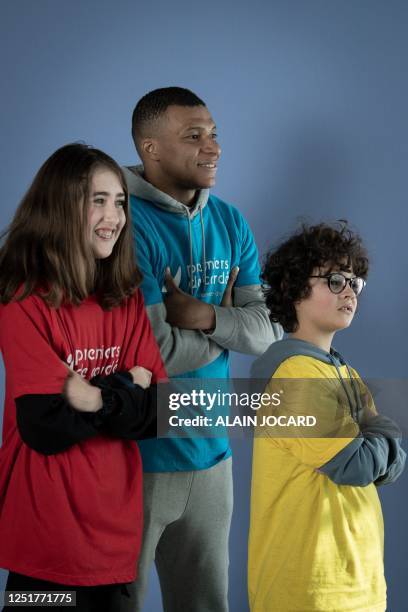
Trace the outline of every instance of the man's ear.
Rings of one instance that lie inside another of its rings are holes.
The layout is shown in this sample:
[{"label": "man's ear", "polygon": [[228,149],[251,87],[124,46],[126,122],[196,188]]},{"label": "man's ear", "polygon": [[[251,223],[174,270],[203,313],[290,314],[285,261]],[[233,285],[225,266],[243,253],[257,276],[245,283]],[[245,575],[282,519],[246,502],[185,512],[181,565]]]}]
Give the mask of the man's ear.
[{"label": "man's ear", "polygon": [[143,150],[144,155],[153,161],[160,161],[159,152],[159,146],[157,140],[152,138],[147,138],[142,141],[141,146],[142,152]]}]

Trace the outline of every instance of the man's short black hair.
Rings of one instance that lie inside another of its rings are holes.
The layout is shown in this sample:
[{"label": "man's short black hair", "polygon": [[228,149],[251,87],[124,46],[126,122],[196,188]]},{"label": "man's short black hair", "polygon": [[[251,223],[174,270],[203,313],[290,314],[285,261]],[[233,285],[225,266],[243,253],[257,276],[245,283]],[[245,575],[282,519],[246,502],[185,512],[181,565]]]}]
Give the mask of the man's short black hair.
[{"label": "man's short black hair", "polygon": [[356,276],[366,278],[369,264],[367,254],[362,244],[360,236],[350,230],[344,220],[333,225],[322,223],[314,226],[302,225],[301,229],[275,249],[270,249],[265,258],[261,277],[264,283],[264,292],[267,306],[270,312],[271,321],[280,323],[286,332],[295,332],[298,325],[295,303],[308,297],[311,291],[309,279],[316,268],[326,268],[347,271],[352,270]]},{"label": "man's short black hair", "polygon": [[166,112],[167,108],[172,105],[193,107],[196,106],[206,106],[204,102],[195,94],[191,91],[187,89],[179,87],[167,87],[153,90],[142,97],[137,103],[132,116],[132,135],[136,148],[138,139],[143,132],[143,128],[148,124],[153,122]]}]

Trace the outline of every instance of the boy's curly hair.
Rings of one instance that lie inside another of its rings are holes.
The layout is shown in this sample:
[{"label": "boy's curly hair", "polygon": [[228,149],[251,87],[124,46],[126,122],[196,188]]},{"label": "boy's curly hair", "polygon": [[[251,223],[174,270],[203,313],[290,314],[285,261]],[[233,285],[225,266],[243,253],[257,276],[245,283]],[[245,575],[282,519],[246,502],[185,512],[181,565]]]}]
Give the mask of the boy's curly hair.
[{"label": "boy's curly hair", "polygon": [[315,269],[320,268],[339,269],[345,271],[352,270],[355,275],[363,278],[367,276],[369,263],[366,251],[362,244],[360,236],[349,229],[346,221],[340,221],[332,225],[323,223],[312,226],[305,224],[293,235],[276,249],[272,249],[266,254],[261,275],[266,303],[269,310],[271,321],[280,323],[286,332],[295,332],[298,324],[295,307],[295,303],[308,297],[311,291],[309,279]]}]

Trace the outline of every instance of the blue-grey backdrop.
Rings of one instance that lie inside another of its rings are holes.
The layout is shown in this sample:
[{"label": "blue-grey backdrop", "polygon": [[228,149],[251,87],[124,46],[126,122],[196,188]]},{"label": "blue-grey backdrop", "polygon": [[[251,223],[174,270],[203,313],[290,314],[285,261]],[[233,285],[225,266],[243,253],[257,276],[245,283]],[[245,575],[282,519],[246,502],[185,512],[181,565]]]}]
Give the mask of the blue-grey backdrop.
[{"label": "blue-grey backdrop", "polygon": [[[136,159],[130,135],[130,116],[136,100],[151,88],[176,84],[189,87],[206,100],[218,124],[223,153],[216,193],[240,208],[252,226],[261,252],[296,225],[300,217],[315,220],[346,218],[362,232],[372,257],[372,272],[353,328],[337,337],[336,343],[365,377],[406,377],[407,300],[406,263],[407,222],[406,187],[408,148],[407,108],[408,4],[403,0],[361,0],[352,3],[341,0],[255,0],[251,2],[211,0],[201,3],[187,1],[87,0],[2,0],[1,5],[0,48],[2,89],[1,104],[1,183],[4,190],[0,216],[0,226],[4,228],[37,169],[50,153],[63,144],[80,139],[106,150],[121,163],[132,163]],[[386,568],[389,590],[389,611],[408,610],[406,591],[408,530],[406,526],[407,476],[382,492],[386,527]],[[247,612],[246,583],[246,559],[251,449],[248,441],[235,441],[235,507],[231,541],[231,611]],[[152,578],[146,609],[154,612],[162,610],[157,582]],[[233,356],[233,371],[236,376],[246,376],[250,358]]]}]

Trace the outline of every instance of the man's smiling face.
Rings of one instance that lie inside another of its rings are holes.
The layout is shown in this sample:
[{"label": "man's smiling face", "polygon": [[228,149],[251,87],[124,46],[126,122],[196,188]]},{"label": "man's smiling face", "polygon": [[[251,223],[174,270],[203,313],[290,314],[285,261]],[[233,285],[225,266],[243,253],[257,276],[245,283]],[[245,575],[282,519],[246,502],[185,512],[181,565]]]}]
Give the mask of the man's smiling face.
[{"label": "man's smiling face", "polygon": [[187,190],[194,190],[212,187],[215,183],[217,168],[217,163],[221,153],[221,149],[217,142],[216,126],[206,106],[181,106],[173,105],[168,107],[166,111],[160,119],[154,139],[156,142],[157,162],[160,166],[161,181],[168,186],[167,192]]}]

